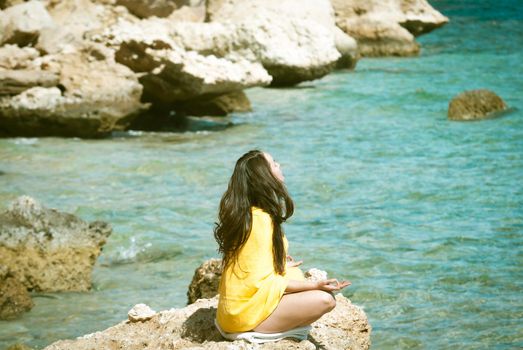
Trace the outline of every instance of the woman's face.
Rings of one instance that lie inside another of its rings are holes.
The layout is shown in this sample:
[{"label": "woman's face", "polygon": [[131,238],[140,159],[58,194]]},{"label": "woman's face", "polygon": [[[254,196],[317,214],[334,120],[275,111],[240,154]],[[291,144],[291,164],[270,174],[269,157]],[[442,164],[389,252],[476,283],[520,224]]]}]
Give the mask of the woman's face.
[{"label": "woman's face", "polygon": [[271,171],[272,173],[279,181],[284,182],[284,177],[280,167],[280,164],[274,161],[274,160],[270,154],[264,152],[263,154],[270,166]]}]

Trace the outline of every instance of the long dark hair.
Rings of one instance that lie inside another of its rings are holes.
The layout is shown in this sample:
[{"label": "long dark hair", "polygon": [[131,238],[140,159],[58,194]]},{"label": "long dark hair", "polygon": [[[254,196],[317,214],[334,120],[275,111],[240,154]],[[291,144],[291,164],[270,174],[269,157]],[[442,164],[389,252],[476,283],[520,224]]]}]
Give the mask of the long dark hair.
[{"label": "long dark hair", "polygon": [[270,215],[273,223],[273,263],[275,271],[283,275],[286,259],[281,224],[293,215],[294,205],[284,184],[273,175],[269,163],[262,152],[258,150],[251,150],[238,159],[226,190],[221,199],[219,210],[219,220],[214,229],[214,236],[219,246],[218,251],[222,254],[224,267],[236,260],[240,250],[248,239],[252,225],[251,207],[256,206]]}]

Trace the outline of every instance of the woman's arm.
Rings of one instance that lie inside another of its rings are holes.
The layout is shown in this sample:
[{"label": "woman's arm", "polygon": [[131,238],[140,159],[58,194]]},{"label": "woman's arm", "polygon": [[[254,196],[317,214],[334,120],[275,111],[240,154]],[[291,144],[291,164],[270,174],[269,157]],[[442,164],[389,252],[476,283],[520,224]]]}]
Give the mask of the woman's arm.
[{"label": "woman's arm", "polygon": [[339,282],[337,279],[326,279],[328,280],[316,281],[306,281],[288,280],[287,287],[285,291],[287,293],[292,293],[311,290],[321,290],[329,292],[337,291],[348,286],[352,282],[346,281]]}]

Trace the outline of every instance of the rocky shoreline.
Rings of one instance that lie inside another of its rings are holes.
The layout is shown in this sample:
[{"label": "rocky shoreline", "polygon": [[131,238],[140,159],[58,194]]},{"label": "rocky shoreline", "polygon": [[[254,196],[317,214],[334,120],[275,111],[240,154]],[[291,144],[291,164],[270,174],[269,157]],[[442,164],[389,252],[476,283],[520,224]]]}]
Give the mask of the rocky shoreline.
[{"label": "rocky shoreline", "polygon": [[[337,307],[314,324],[308,340],[303,341],[285,340],[260,346],[238,341],[230,342],[223,339],[214,325],[217,302],[218,287],[221,276],[221,259],[209,259],[196,269],[188,290],[188,307],[155,312],[143,304],[139,304],[129,311],[128,320],[102,331],[85,335],[73,340],[60,340],[48,346],[47,350],[70,349],[107,349],[111,348],[134,349],[315,349],[369,349],[371,328],[364,311],[339,293],[336,297]],[[103,222],[86,222],[70,214],[46,208],[30,197],[22,196],[15,200],[0,216],[0,319],[13,319],[28,311],[34,306],[29,293],[33,291],[41,292],[88,291],[91,287],[91,274],[93,266],[112,230],[108,224]],[[310,280],[326,279],[328,274],[320,270],[311,269],[304,274]],[[25,345],[19,344],[9,349],[28,349]]]},{"label": "rocky shoreline", "polygon": [[165,1],[138,2],[119,0],[33,0],[26,2],[11,0],[0,3],[0,96],[0,136],[51,136],[96,138],[108,136],[114,131],[136,128],[154,130],[188,115],[221,115],[249,109],[243,90],[255,86],[289,86],[323,77],[337,68],[354,68],[360,56],[411,55],[420,52],[414,37],[444,25],[449,20],[424,1],[391,0],[385,3],[374,1],[247,1],[241,0]]}]

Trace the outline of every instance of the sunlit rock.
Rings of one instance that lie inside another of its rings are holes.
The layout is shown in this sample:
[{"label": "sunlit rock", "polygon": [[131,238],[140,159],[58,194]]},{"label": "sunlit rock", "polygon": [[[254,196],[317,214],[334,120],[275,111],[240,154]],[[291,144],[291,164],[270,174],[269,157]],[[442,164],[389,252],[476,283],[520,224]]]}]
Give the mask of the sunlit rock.
[{"label": "sunlit rock", "polygon": [[320,78],[334,69],[337,62],[341,57],[346,67],[354,66],[358,56],[356,42],[345,34],[338,31],[335,24],[333,9],[329,1],[270,1],[210,0],[207,4],[207,20],[214,22],[227,23],[234,23],[241,27],[251,50],[273,77],[272,85],[293,85],[300,82]]},{"label": "sunlit rock", "polygon": [[129,321],[134,322],[141,322],[146,321],[152,318],[156,313],[155,311],[151,309],[148,305],[144,304],[136,304],[130,311],[129,309],[128,315]]},{"label": "sunlit rock", "polygon": [[34,67],[43,68],[39,74],[60,75],[57,82],[49,78],[46,87],[35,87],[28,89],[17,95],[0,98],[0,136],[61,136],[93,138],[107,136],[114,130],[123,129],[145,106],[140,100],[143,90],[135,74],[126,67],[115,62],[105,47],[92,44],[78,49],[72,49],[67,53],[38,57],[30,64]]},{"label": "sunlit rock", "polygon": [[71,214],[60,212],[54,209],[48,209],[30,197],[22,196],[13,202],[7,210],[0,214],[0,260],[10,271],[28,290],[41,291],[83,291],[91,289],[91,275],[92,269],[101,250],[112,230],[108,223],[97,221],[89,223]]},{"label": "sunlit rock", "polygon": [[52,26],[52,19],[45,7],[44,2],[33,0],[28,2],[14,5],[0,12],[0,33],[0,43],[15,44],[19,46],[25,46],[34,44],[37,40],[42,29]]},{"label": "sunlit rock", "polygon": [[344,31],[356,39],[358,43],[360,53],[364,56],[407,56],[419,54],[420,46],[415,40],[416,36],[429,32],[448,23],[448,18],[432,8],[426,0],[388,0],[384,1],[372,0],[331,0],[335,11],[337,25]]}]

